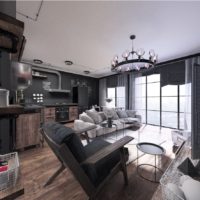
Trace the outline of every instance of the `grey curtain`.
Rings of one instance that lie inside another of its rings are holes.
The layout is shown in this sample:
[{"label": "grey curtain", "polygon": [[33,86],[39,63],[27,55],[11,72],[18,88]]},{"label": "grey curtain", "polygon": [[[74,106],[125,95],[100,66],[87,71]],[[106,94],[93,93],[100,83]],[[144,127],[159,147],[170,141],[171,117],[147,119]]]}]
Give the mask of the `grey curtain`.
[{"label": "grey curtain", "polygon": [[99,80],[99,106],[106,106],[106,100],[105,102],[106,98],[106,94],[107,86],[107,82],[106,78],[103,78]]},{"label": "grey curtain", "polygon": [[128,109],[128,75],[126,74],[119,74],[121,75],[117,75],[117,86],[120,87],[125,87],[125,109]]},{"label": "grey curtain", "polygon": [[118,86],[117,85],[117,76],[114,75],[114,76],[107,77],[106,80],[107,84],[106,82],[107,85],[107,88],[110,88]]},{"label": "grey curtain", "polygon": [[130,73],[129,78],[129,109],[131,110],[135,110],[135,75],[134,73]]},{"label": "grey curtain", "polygon": [[192,86],[191,81],[192,83],[192,68],[194,64],[200,64],[200,56],[198,56],[186,60],[185,63],[185,104],[184,121],[184,131],[185,129],[187,135],[185,135],[187,138],[191,136],[190,134],[191,132],[191,122],[192,114],[191,116],[192,111],[191,107],[192,103],[192,99],[191,94]]},{"label": "grey curtain", "polygon": [[161,76],[161,87],[168,85],[175,85],[184,84],[185,82],[185,62],[183,61],[179,61],[174,63],[168,64],[161,68],[160,72]]},{"label": "grey curtain", "polygon": [[131,72],[129,76],[129,108],[130,110],[134,110],[136,109],[135,107],[136,101],[135,96],[136,98],[136,88],[135,79],[142,76],[142,74],[141,73],[137,73]]}]

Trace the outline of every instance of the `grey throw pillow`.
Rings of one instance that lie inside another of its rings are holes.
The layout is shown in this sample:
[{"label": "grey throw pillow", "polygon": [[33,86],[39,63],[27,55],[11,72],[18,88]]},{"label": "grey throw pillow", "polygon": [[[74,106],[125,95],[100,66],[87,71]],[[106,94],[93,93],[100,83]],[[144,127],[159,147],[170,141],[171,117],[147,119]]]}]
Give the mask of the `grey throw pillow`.
[{"label": "grey throw pillow", "polygon": [[200,182],[193,179],[189,179],[185,180],[182,184],[182,187],[180,187],[184,193],[185,196],[187,200],[195,200],[199,199],[200,193]]},{"label": "grey throw pillow", "polygon": [[105,121],[106,120],[106,116],[105,116],[104,112],[99,112],[99,114],[102,119],[102,121]]},{"label": "grey throw pillow", "polygon": [[88,115],[84,112],[83,113],[79,115],[79,119],[85,122],[93,123],[94,124],[95,123],[93,119]]},{"label": "grey throw pillow", "polygon": [[129,118],[130,117],[135,118],[136,112],[137,111],[131,110],[126,110],[126,112]]},{"label": "grey throw pillow", "polygon": [[114,120],[120,119],[119,118],[115,109],[113,108],[104,108],[104,110],[103,111],[107,119],[108,118],[112,118]]},{"label": "grey throw pillow", "polygon": [[89,117],[93,119],[95,123],[95,124],[99,124],[103,121],[101,117],[97,111],[93,109],[89,110],[86,111],[87,115],[89,115]]},{"label": "grey throw pillow", "polygon": [[125,110],[118,110],[117,113],[120,119],[121,118],[128,118],[128,116]]},{"label": "grey throw pillow", "polygon": [[172,192],[171,197],[173,194],[174,199],[177,199],[177,197],[180,197],[185,200],[186,199],[184,193],[181,188],[176,185],[172,183],[167,183],[166,187],[170,192],[171,194]]}]

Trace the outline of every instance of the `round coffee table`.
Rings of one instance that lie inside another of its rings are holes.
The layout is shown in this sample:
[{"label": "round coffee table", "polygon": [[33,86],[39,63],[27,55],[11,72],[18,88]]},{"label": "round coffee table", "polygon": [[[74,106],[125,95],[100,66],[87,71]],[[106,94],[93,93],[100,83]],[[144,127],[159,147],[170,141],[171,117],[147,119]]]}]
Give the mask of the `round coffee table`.
[{"label": "round coffee table", "polygon": [[[156,157],[159,156],[163,156],[161,155],[165,154],[165,149],[162,147],[156,144],[152,143],[145,142],[141,142],[136,145],[137,147],[137,172],[139,175],[140,176],[146,180],[157,183],[159,183],[159,181],[157,181],[157,170],[163,173],[163,171],[158,167],[157,166]],[[142,164],[138,165],[138,161],[139,157],[138,154],[138,150],[139,150],[144,153],[147,154],[154,155],[155,157],[155,161],[154,165],[150,164]],[[154,168],[155,169],[154,172],[154,179],[150,179],[141,174],[138,169],[142,166],[150,166]]]}]

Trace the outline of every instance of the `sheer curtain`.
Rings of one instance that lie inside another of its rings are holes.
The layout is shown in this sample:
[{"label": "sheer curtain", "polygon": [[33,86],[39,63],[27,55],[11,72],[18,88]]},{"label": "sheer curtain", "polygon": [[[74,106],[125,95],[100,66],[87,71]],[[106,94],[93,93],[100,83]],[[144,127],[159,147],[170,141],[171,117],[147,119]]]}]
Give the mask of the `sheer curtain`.
[{"label": "sheer curtain", "polygon": [[129,109],[131,110],[135,110],[135,75],[134,73],[130,73],[129,78]]},{"label": "sheer curtain", "polygon": [[138,74],[131,73],[129,77],[129,109],[134,110],[136,110],[138,114],[142,116],[142,120],[145,124],[146,122],[146,77],[141,74],[142,73],[136,73]]},{"label": "sheer curtain", "polygon": [[128,75],[126,74],[120,74],[122,75],[117,75],[117,87],[116,91],[117,99],[117,107],[121,107],[125,109],[129,108],[128,107]]}]

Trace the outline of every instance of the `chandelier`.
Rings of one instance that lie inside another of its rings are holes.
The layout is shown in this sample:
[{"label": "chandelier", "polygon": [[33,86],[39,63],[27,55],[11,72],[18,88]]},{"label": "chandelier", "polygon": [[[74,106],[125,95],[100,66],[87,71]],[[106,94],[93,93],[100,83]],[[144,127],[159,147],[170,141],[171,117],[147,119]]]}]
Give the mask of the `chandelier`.
[{"label": "chandelier", "polygon": [[116,55],[111,62],[111,71],[121,73],[119,72],[134,71],[138,71],[141,69],[147,69],[154,66],[155,65],[157,61],[158,55],[157,56],[152,48],[149,52],[149,59],[147,59],[143,58],[143,57],[145,53],[144,49],[140,48],[135,51],[133,45],[133,41],[136,37],[135,35],[131,35],[130,38],[132,41],[132,49],[131,51],[127,50],[122,54],[122,58],[124,58],[120,61],[118,60],[118,56]]}]

